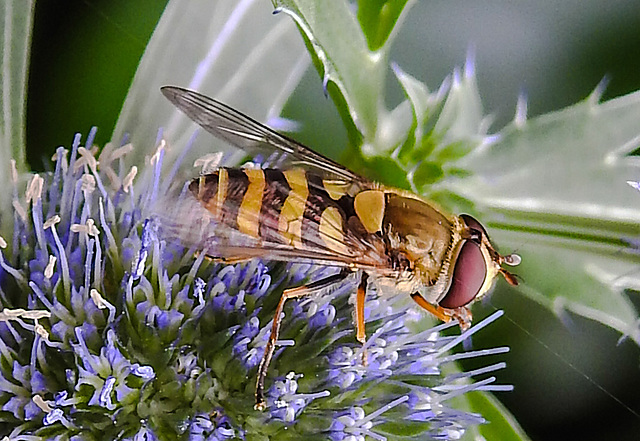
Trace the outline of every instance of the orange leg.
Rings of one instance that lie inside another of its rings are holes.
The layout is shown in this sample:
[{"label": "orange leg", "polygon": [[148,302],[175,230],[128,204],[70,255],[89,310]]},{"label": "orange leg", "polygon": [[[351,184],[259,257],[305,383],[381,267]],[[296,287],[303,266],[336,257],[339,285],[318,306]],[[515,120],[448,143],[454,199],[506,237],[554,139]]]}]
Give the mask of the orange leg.
[{"label": "orange leg", "polygon": [[364,310],[366,291],[367,281],[368,277],[367,273],[363,272],[361,278],[360,283],[357,290],[355,310],[356,318],[356,339],[363,345],[366,341]]},{"label": "orange leg", "polygon": [[256,403],[254,407],[257,410],[263,410],[267,407],[264,397],[264,382],[269,365],[275,349],[275,344],[278,338],[282,319],[282,313],[285,301],[288,299],[297,298],[312,294],[316,294],[328,287],[345,279],[349,275],[350,271],[345,269],[338,273],[327,277],[318,281],[302,286],[285,290],[282,295],[278,304],[275,312],[270,336],[266,346],[263,357],[259,365],[255,391]]},{"label": "orange leg", "polygon": [[460,327],[463,331],[470,327],[472,319],[472,313],[468,308],[464,307],[453,309],[449,309],[434,305],[428,302],[418,293],[415,293],[410,296],[419,306],[444,322],[448,322],[455,318],[458,322]]},{"label": "orange leg", "polygon": [[[364,311],[368,274],[365,272],[362,273],[356,296],[355,314],[356,322],[356,338],[360,343],[364,345],[366,341],[365,322]],[[363,349],[362,360],[363,365],[367,366],[367,355],[366,350]]]}]

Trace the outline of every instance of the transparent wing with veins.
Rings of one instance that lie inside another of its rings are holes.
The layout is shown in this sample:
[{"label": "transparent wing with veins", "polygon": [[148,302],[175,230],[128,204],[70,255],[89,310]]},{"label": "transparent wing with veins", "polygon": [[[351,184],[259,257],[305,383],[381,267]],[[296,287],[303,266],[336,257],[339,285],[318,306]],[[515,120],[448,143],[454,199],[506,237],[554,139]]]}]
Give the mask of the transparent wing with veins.
[{"label": "transparent wing with veins", "polygon": [[268,157],[276,151],[286,156],[280,167],[300,167],[331,179],[338,179],[361,183],[366,186],[370,185],[370,181],[356,174],[330,159],[315,152],[294,140],[279,133],[234,109],[220,102],[194,91],[176,86],[165,86],[160,89],[164,96],[191,119],[210,133],[247,153],[252,156],[260,154]]}]

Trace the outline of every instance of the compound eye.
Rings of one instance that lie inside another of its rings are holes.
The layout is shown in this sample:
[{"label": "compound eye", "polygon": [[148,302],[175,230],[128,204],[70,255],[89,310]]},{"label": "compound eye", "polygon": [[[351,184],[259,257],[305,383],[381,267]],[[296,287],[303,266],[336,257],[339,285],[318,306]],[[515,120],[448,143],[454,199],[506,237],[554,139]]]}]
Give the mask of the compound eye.
[{"label": "compound eye", "polygon": [[450,287],[443,299],[439,302],[439,306],[446,308],[452,309],[464,306],[474,300],[484,283],[487,272],[485,260],[479,246],[474,241],[465,241],[456,260]]}]

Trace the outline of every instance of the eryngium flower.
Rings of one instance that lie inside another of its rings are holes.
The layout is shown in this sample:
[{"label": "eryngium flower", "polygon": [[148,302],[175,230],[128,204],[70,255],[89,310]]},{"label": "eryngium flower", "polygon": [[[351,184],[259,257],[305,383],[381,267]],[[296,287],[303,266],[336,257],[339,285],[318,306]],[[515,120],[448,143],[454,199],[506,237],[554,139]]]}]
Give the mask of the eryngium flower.
[{"label": "eryngium flower", "polygon": [[[507,347],[450,355],[451,349],[501,314],[497,312],[461,335],[442,336],[447,324],[425,329],[418,314],[402,297],[370,297],[366,305],[368,339],[364,348],[355,341],[349,298],[355,287],[347,283],[328,295],[289,302],[279,344],[267,380],[267,411],[253,410],[255,375],[269,332],[273,311],[284,288],[326,274],[329,269],[260,262],[222,266],[159,236],[162,225],[147,214],[155,199],[166,192],[169,178],[160,180],[164,147],[162,142],[133,187],[137,169],[126,170],[122,158],[132,146],[106,147],[96,162],[95,150],[83,148],[77,135],[70,153],[60,147],[56,153],[54,172],[30,177],[25,198],[19,196],[16,175],[13,180],[13,238],[0,240],[0,298],[3,309],[0,316],[0,433],[14,440],[174,439],[211,440],[242,439],[310,440],[419,439],[458,439],[469,426],[484,423],[482,416],[452,409],[447,400],[471,390],[504,390],[510,387],[493,385],[493,376],[476,382],[471,378],[504,367],[502,362],[473,372],[459,373],[448,363],[457,358],[503,353]],[[92,133],[86,143],[92,146]]]}]

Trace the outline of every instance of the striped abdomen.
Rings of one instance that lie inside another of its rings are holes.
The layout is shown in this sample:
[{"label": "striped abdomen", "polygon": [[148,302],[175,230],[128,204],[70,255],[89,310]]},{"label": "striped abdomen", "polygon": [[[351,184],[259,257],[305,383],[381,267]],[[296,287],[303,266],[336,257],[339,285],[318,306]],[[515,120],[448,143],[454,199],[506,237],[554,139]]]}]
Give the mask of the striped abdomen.
[{"label": "striped abdomen", "polygon": [[349,183],[324,180],[301,169],[280,170],[274,169],[256,169],[220,168],[215,172],[193,180],[189,189],[221,225],[267,243],[283,244],[299,248],[317,248],[344,254],[348,253],[347,244],[353,241],[353,227],[363,229],[354,212],[354,197],[346,194]]}]

